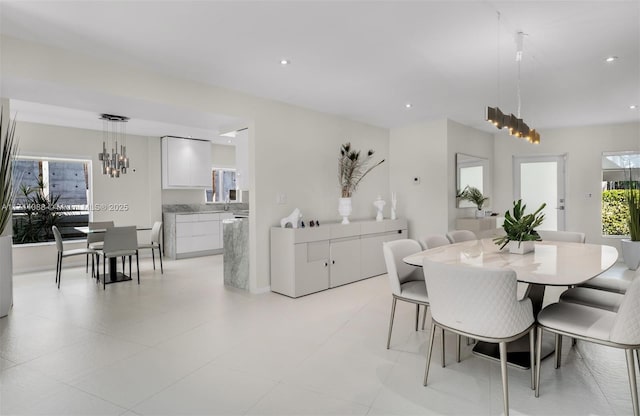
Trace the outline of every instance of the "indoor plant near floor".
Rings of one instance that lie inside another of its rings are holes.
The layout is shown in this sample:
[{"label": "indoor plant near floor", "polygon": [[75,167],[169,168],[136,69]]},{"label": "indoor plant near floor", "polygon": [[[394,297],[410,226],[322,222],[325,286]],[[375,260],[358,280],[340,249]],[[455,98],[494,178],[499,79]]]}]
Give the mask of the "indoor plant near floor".
[{"label": "indoor plant near floor", "polygon": [[364,157],[359,150],[352,149],[351,144],[348,142],[341,146],[338,164],[338,178],[341,191],[341,196],[338,208],[339,214],[343,217],[342,224],[349,224],[348,218],[352,211],[351,197],[364,177],[372,170],[384,162],[384,159],[369,167],[374,151],[370,149]]},{"label": "indoor plant near floor", "polygon": [[6,123],[2,109],[0,109],[0,317],[7,316],[13,304],[13,286],[12,247],[11,225],[12,223],[12,208],[15,196],[15,191],[12,180],[13,170],[13,162],[17,153],[17,143],[14,139],[15,129],[15,119]]},{"label": "indoor plant near floor", "polygon": [[530,214],[525,214],[526,204],[522,204],[522,200],[518,200],[513,202],[513,213],[506,211],[503,226],[506,235],[494,239],[494,241],[502,249],[508,245],[510,253],[524,254],[534,250],[534,241],[540,241],[541,239],[535,228],[542,224],[544,217],[543,210],[547,204],[544,203],[534,212]]},{"label": "indoor plant near floor", "polygon": [[466,186],[464,189],[457,194],[457,198],[468,201],[475,205],[476,207],[475,217],[478,218],[484,217],[484,212],[482,209],[485,202],[489,200],[489,198],[484,196],[482,192],[478,188],[470,186]]},{"label": "indoor plant near floor", "polygon": [[628,223],[630,238],[621,240],[623,258],[625,263],[630,270],[637,270],[640,265],[640,190],[638,187],[638,182],[633,180],[630,172],[629,181],[629,185],[625,191],[625,199],[629,210]]}]

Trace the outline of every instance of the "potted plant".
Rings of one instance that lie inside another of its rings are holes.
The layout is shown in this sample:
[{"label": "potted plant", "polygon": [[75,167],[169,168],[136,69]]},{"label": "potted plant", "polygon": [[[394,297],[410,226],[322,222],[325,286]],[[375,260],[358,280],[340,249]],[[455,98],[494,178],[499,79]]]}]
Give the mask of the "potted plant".
[{"label": "potted plant", "polygon": [[545,208],[546,204],[544,203],[533,213],[529,214],[525,214],[526,204],[522,204],[521,200],[513,202],[513,215],[508,211],[505,212],[505,219],[503,225],[505,235],[494,239],[494,241],[502,249],[508,244],[510,253],[524,254],[534,250],[534,241],[541,241],[539,234],[534,230],[544,221],[544,215],[541,211]]},{"label": "potted plant", "polygon": [[338,162],[338,179],[341,190],[341,196],[338,208],[339,214],[343,217],[342,224],[349,224],[348,217],[352,211],[351,197],[364,177],[376,167],[383,163],[384,159],[369,167],[374,151],[370,149],[365,156],[362,156],[360,151],[351,148],[351,144],[348,142],[340,146],[340,156]]},{"label": "potted plant", "polygon": [[13,162],[17,153],[17,143],[14,139],[15,129],[15,119],[11,122],[5,123],[4,117],[2,109],[0,109],[0,317],[6,316],[13,305],[13,293],[12,276],[13,272],[12,263],[12,238],[11,234],[12,214],[12,208],[15,197],[15,192],[12,179]]},{"label": "potted plant", "polygon": [[637,181],[632,180],[632,175],[630,170],[628,186],[625,192],[625,198],[628,208],[628,217],[629,239],[622,239],[621,243],[622,247],[622,252],[625,263],[630,270],[636,270],[640,265],[640,191]]},{"label": "potted plant", "polygon": [[489,198],[484,196],[482,192],[478,188],[471,186],[467,186],[457,194],[457,198],[468,201],[475,205],[476,205],[477,209],[475,215],[476,218],[484,217],[484,211],[482,211],[483,206],[485,202],[489,200]]}]

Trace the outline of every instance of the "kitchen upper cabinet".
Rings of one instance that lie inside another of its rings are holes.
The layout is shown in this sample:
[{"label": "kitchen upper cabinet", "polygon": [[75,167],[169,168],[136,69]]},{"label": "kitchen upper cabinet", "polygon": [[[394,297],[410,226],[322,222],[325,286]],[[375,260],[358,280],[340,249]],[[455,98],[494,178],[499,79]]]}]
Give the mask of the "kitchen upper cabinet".
[{"label": "kitchen upper cabinet", "polygon": [[162,137],[162,177],[163,189],[196,188],[208,188],[212,186],[212,152],[211,143],[208,141],[189,139],[169,136]]}]

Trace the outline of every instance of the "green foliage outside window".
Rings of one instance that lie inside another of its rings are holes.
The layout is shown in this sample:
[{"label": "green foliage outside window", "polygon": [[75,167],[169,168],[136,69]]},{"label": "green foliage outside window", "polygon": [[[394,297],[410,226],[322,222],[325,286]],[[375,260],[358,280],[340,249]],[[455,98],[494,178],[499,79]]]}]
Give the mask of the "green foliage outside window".
[{"label": "green foliage outside window", "polygon": [[625,198],[625,190],[620,189],[606,190],[602,192],[602,235],[629,235],[628,219],[629,211],[627,202]]}]

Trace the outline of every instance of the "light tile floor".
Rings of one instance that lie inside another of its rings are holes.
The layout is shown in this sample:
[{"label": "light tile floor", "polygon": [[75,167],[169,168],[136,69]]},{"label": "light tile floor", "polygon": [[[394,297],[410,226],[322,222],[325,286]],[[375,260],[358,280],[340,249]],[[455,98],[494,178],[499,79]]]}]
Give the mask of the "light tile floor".
[{"label": "light tile floor", "polygon": [[[428,331],[413,331],[414,306],[399,302],[390,351],[384,349],[391,301],[386,275],[293,300],[276,294],[253,295],[223,286],[221,255],[194,259],[165,262],[165,275],[153,271],[149,260],[141,260],[141,286],[131,282],[110,285],[105,292],[80,268],[64,268],[61,290],[55,288],[53,271],[15,276],[15,307],[8,318],[0,319],[0,414],[121,415],[335,415],[500,414],[502,410],[499,364],[471,356],[470,347],[464,346],[462,363],[454,363],[454,337],[447,334],[446,369],[433,364],[428,388],[421,386]],[[573,348],[565,342],[562,368],[555,370],[551,359],[543,362],[541,396],[537,400],[529,386],[529,372],[509,369],[511,415],[589,415],[631,414],[631,405],[622,351],[593,346]]]}]

